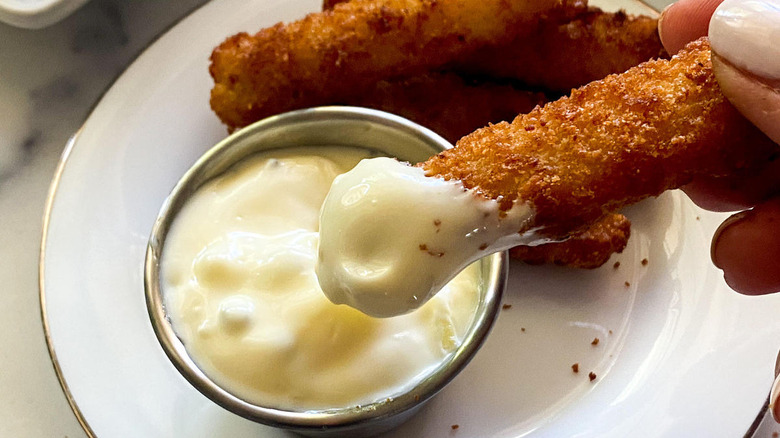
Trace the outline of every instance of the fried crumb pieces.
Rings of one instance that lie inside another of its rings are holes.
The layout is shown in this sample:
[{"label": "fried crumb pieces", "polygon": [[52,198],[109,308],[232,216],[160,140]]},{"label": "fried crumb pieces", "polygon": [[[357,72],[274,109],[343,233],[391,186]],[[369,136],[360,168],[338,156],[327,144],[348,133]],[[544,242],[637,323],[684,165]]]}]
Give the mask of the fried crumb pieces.
[{"label": "fried crumb pieces", "polygon": [[598,337],[596,337],[596,339],[595,337],[591,343],[591,345],[595,346],[599,344],[600,341]]},{"label": "fried crumb pieces", "polygon": [[451,430],[455,430],[459,429],[459,425],[458,424],[454,424],[451,426]]},{"label": "fried crumb pieces", "polygon": [[419,401],[420,400],[420,396],[419,395],[415,395],[414,398],[415,401]]},{"label": "fried crumb pieces", "polygon": [[483,250],[487,249],[488,245],[487,243],[484,243],[479,246],[479,250]]},{"label": "fried crumb pieces", "polygon": [[614,270],[615,269],[619,268],[620,264],[620,262],[618,261],[616,261],[613,266]]},{"label": "fried crumb pieces", "polygon": [[[695,220],[696,219],[698,221],[700,220],[700,216],[696,216]],[[777,437],[777,433],[776,432],[774,436]]]},{"label": "fried crumb pieces", "polygon": [[574,373],[578,373],[579,371],[579,363],[575,363],[571,365],[572,370]]},{"label": "fried crumb pieces", "polygon": [[610,328],[610,330],[608,330],[608,334],[611,335],[613,334],[613,332]]},{"label": "fried crumb pieces", "polygon": [[[778,438],[778,436],[780,436],[778,433],[779,432],[773,432],[772,434],[772,438]],[[698,220],[698,217],[697,218]]]},{"label": "fried crumb pieces", "polygon": [[426,251],[429,255],[437,257],[443,257],[445,253],[444,252],[436,251],[429,249],[426,244],[421,244],[418,246],[421,251]]},{"label": "fried crumb pieces", "polygon": [[591,382],[595,380],[597,377],[597,376],[592,370],[588,375],[589,379]]},{"label": "fried crumb pieces", "polygon": [[525,327],[521,327],[521,332],[525,332],[526,331]]},{"label": "fried crumb pieces", "polygon": [[502,307],[503,310],[507,310],[511,308],[513,306],[510,304],[503,304]]},{"label": "fried crumb pieces", "polygon": [[647,258],[645,258],[641,260],[642,267],[643,266],[647,266],[649,262]]},{"label": "fried crumb pieces", "polygon": [[630,287],[630,283],[627,281],[624,283],[626,287]]}]

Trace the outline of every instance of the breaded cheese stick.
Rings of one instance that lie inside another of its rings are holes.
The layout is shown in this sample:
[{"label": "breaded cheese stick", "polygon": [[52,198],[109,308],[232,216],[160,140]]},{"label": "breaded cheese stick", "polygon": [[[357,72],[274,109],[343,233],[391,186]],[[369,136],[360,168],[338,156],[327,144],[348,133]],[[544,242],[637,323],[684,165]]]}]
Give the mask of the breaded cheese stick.
[{"label": "breaded cheese stick", "polygon": [[[530,85],[567,93],[572,89],[614,73],[620,73],[642,62],[659,57],[668,57],[661,43],[657,30],[657,19],[645,16],[631,16],[622,11],[611,13],[593,7],[569,20],[554,20],[546,21],[529,35],[499,46],[488,46],[477,51],[472,55],[456,62],[454,69],[465,73],[491,76],[497,78],[511,78]],[[323,10],[331,9],[336,5],[350,0],[324,0]]]},{"label": "breaded cheese stick", "polygon": [[[380,81],[374,88],[355,100],[347,103],[378,109],[398,114],[433,130],[453,143],[468,133],[488,124],[511,119],[520,113],[526,113],[546,100],[544,94],[521,90],[509,85],[502,85],[491,83],[470,83],[454,73],[431,73],[403,80],[389,81]],[[625,216],[614,213],[606,215],[582,233],[577,234],[564,241],[534,246],[519,246],[509,251],[512,257],[532,264],[551,263],[579,268],[592,269],[603,265],[613,253],[622,251],[626,246],[630,231],[630,222]]]},{"label": "breaded cheese stick", "polygon": [[427,175],[461,181],[465,187],[477,189],[484,197],[499,200],[503,209],[509,210],[515,201],[529,203],[535,212],[526,229],[542,228],[550,236],[568,235],[620,207],[686,184],[696,175],[728,175],[758,169],[776,151],[776,146],[740,115],[724,98],[712,73],[708,40],[703,38],[692,43],[670,60],[649,61],[618,75],[612,75],[574,91],[571,95],[519,116],[511,123],[501,123],[478,130],[460,140],[455,148],[441,153],[422,164]]},{"label": "breaded cheese stick", "polygon": [[[649,59],[665,54],[655,29],[656,20],[646,17],[631,17],[622,12],[606,13],[591,7],[587,12],[566,23],[546,23],[534,33],[541,43],[513,51],[514,42],[507,45],[505,51],[495,48],[482,49],[471,59],[478,60],[476,64],[463,63],[461,70],[510,77],[520,77],[528,83],[559,90],[567,90],[614,73],[620,72]],[[488,124],[511,119],[516,115],[530,111],[541,94],[518,91],[515,87],[486,84],[470,87],[456,74],[425,74],[405,80],[381,81],[362,98],[352,103],[398,114],[432,129],[453,143],[471,131]],[[606,215],[583,232],[574,235],[565,241],[533,246],[518,246],[510,250],[510,256],[530,264],[553,264],[591,270],[603,266],[613,253],[624,250],[630,235],[630,221],[623,215],[612,213]],[[336,5],[350,0],[324,0],[323,10],[331,9]],[[563,68],[547,69],[540,62]]]},{"label": "breaded cheese stick", "polygon": [[530,33],[542,18],[559,15],[570,15],[584,8],[580,0],[371,0],[345,3],[329,11],[311,14],[301,20],[287,24],[278,24],[252,35],[240,33],[229,38],[214,50],[211,56],[210,72],[215,83],[211,93],[211,106],[226,125],[233,129],[270,115],[293,109],[313,106],[356,95],[382,79],[419,74],[438,68],[488,44],[501,44]]},{"label": "breaded cheese stick", "polygon": [[319,254],[315,269],[322,290],[332,302],[347,304],[373,316],[384,317],[407,313],[426,302],[463,268],[486,255],[518,245],[532,245],[562,239],[584,229],[612,210],[685,184],[700,175],[737,175],[760,170],[779,149],[725,100],[712,73],[708,40],[700,39],[669,60],[651,61],[585,86],[566,97],[517,117],[513,122],[488,126],[461,139],[453,150],[444,151],[415,168],[384,157],[365,160],[335,180],[321,208]]},{"label": "breaded cheese stick", "polygon": [[620,253],[625,248],[630,235],[630,220],[621,214],[615,213],[608,213],[583,232],[574,235],[565,241],[548,243],[535,246],[517,246],[509,250],[510,256],[530,264],[540,264],[547,263],[585,269],[595,269],[606,263],[613,253]]},{"label": "breaded cheese stick", "polygon": [[545,22],[531,34],[522,38],[534,40],[533,44],[516,40],[506,44],[483,48],[466,58],[458,61],[454,69],[462,72],[485,75],[498,78],[511,78],[530,85],[567,93],[572,89],[614,73],[619,73],[650,59],[668,56],[662,46],[657,30],[657,20],[646,16],[631,16],[624,12],[608,13],[592,7],[586,12],[567,22],[553,21]]}]

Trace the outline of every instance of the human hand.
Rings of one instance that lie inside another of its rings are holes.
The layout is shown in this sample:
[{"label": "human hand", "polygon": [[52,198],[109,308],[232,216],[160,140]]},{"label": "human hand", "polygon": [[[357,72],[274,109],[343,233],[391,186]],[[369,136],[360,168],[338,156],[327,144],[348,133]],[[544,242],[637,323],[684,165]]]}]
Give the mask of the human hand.
[{"label": "human hand", "polygon": [[[725,95],[736,108],[776,143],[780,143],[780,0],[681,0],[664,10],[659,25],[660,37],[668,52],[674,54],[690,41],[709,33],[712,50],[713,71]],[[780,198],[769,199],[780,192],[780,159],[775,159],[760,172],[742,181],[708,180],[697,180],[684,189],[691,199],[704,208],[719,211],[749,210],[736,214],[723,223],[716,233],[712,245],[712,259],[716,266],[723,270],[726,281],[736,291],[747,294],[762,294],[780,291]]]}]

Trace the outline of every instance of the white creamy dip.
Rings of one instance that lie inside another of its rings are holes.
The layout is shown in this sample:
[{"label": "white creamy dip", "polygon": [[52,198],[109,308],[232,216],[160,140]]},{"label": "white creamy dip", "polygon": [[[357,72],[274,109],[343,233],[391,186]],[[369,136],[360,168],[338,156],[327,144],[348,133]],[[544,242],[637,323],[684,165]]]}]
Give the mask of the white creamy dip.
[{"label": "white creamy dip", "polygon": [[217,383],[242,399],[264,406],[302,410],[361,405],[391,397],[415,385],[459,346],[473,319],[478,302],[481,279],[477,265],[467,269],[418,311],[397,318],[374,319],[350,307],[332,304],[321,292],[314,270],[318,244],[318,221],[320,208],[334,178],[347,170],[368,153],[357,149],[335,148],[307,149],[267,158],[259,156],[202,187],[179,212],[166,240],[161,261],[165,306],[174,328],[198,366]]},{"label": "white creamy dip", "polygon": [[364,160],[348,172],[336,178],[323,206],[320,218],[320,235],[319,256],[316,269],[323,292],[335,303],[343,303],[376,317],[388,317],[406,313],[423,305],[460,271],[471,263],[489,254],[527,242],[529,237],[518,233],[532,216],[533,210],[526,204],[516,204],[509,211],[501,212],[498,202],[465,189],[460,182],[425,176],[423,169],[384,157]]}]

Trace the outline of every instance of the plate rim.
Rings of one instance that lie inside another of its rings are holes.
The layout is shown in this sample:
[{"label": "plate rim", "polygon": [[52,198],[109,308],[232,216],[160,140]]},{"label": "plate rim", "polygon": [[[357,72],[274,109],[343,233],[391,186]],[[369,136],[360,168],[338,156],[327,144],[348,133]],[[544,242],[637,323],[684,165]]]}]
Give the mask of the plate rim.
[{"label": "plate rim", "polygon": [[71,410],[80,426],[89,438],[98,438],[77,403],[63,374],[51,335],[46,303],[45,282],[46,250],[51,215],[58,189],[68,161],[86,124],[103,101],[106,95],[126,72],[152,46],[179,24],[197,11],[209,4],[212,0],[208,0],[194,6],[183,12],[180,16],[164,27],[145,44],[138,48],[125,67],[115,74],[88,109],[87,114],[75,132],[69,137],[59,158],[47,192],[42,219],[42,226],[38,257],[38,288],[39,310],[47,351],[59,385]]}]

